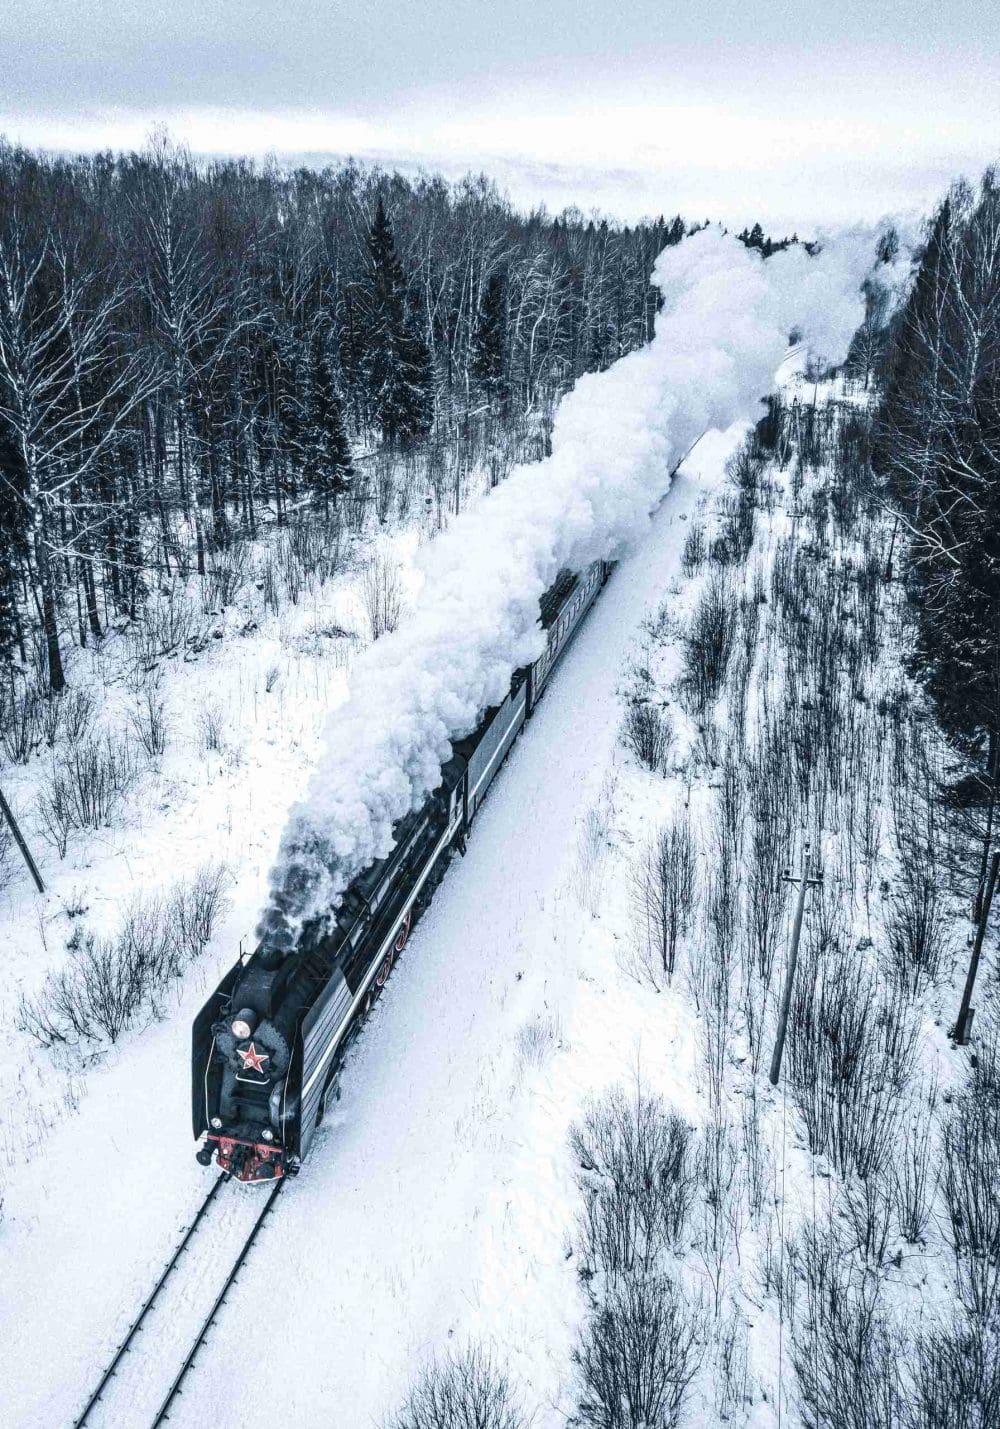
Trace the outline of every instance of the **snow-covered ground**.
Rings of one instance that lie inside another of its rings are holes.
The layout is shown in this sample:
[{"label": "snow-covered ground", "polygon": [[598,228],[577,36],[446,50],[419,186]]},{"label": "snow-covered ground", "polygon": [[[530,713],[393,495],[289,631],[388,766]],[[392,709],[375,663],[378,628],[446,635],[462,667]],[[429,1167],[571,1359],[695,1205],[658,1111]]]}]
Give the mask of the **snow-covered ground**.
[{"label": "snow-covered ground", "polygon": [[[540,1404],[560,1398],[582,1309],[573,1264],[565,1258],[576,1205],[564,1135],[584,1095],[642,1067],[643,1077],[697,1115],[694,1035],[679,1003],[665,1018],[663,1000],[621,979],[612,935],[596,929],[579,896],[579,839],[587,811],[614,796],[607,779],[619,759],[621,658],[630,634],[677,573],[687,520],[716,481],[738,431],[705,439],[669,492],[644,542],[622,561],[483,809],[466,857],[449,872],[348,1068],[342,1102],[323,1130],[306,1170],[286,1193],[173,1418],[180,1423],[239,1424],[258,1407],[262,1375],[280,1389],[290,1423],[362,1425],[376,1420],[399,1398],[423,1353],[456,1337],[485,1335],[501,1346]],[[176,1016],[150,1029],[92,1075],[79,1113],[53,1128],[44,1156],[21,1166],[8,1188],[3,1239],[3,1340],[15,1372],[8,1409],[17,1425],[47,1425],[70,1418],[207,1185],[188,1134],[188,1018],[244,930],[238,905],[216,947],[186,987]],[[202,1242],[195,1252],[222,1270],[227,1247]],[[172,1336],[161,1341],[166,1359],[177,1351]]]},{"label": "snow-covered ground", "polygon": [[[496,1347],[543,1429],[563,1424],[573,1401],[572,1353],[586,1309],[573,1252],[579,1196],[566,1135],[590,1094],[638,1077],[694,1125],[704,1123],[707,1105],[697,1019],[684,989],[645,989],[621,970],[629,929],[629,849],[691,793],[684,781],[636,777],[619,743],[625,658],[668,593],[676,617],[694,600],[679,578],[685,536],[745,430],[710,431],[688,459],[645,531],[641,523],[670,457],[720,414],[753,409],[746,391],[766,385],[755,343],[772,352],[795,309],[783,292],[776,320],[751,274],[755,322],[738,323],[731,350],[707,349],[714,380],[704,392],[696,354],[727,321],[711,309],[721,296],[729,318],[747,294],[716,272],[708,248],[691,261],[698,301],[681,323],[695,351],[675,343],[658,377],[691,399],[650,443],[639,423],[657,410],[655,385],[627,413],[645,484],[628,492],[628,462],[610,529],[634,538],[478,818],[467,856],[450,870],[345,1072],[343,1098],[324,1126],[303,1174],[287,1189],[171,1418],[177,1424],[242,1424],[272,1385],[290,1423],[359,1426],[376,1423],[399,1401],[427,1354],[474,1339]],[[71,849],[42,902],[20,884],[7,896],[13,963],[0,1006],[5,1045],[5,1186],[0,1238],[0,1331],[6,1351],[5,1398],[17,1429],[72,1419],[204,1193],[208,1175],[194,1163],[189,1132],[189,1022],[208,990],[251,935],[283,825],[318,756],[322,719],[344,699],[352,643],[336,631],[359,628],[359,572],[348,565],[336,578],[252,627],[238,608],[193,661],[164,668],[172,741],[129,798],[121,829]],[[39,988],[79,919],[111,929],[131,891],[146,896],[220,859],[232,868],[229,910],[205,954],[162,999],[161,1013],[88,1066],[38,1050],[15,1028],[18,991]],[[130,1424],[147,1424],[179,1360],[187,1319],[228,1270],[229,1239],[211,1236],[193,1247],[198,1269],[182,1321],[153,1323],[126,1389]],[[224,1221],[235,1236],[252,1211],[256,1189],[229,1186]],[[412,531],[392,541],[405,582],[423,579]],[[124,674],[108,689],[102,717],[113,724],[134,695]],[[773,1389],[772,1328],[765,1326],[758,1363],[765,1385]],[[205,714],[222,710],[222,748],[205,748]],[[749,1423],[771,1424],[775,1397],[758,1393]],[[31,803],[31,770],[14,781],[14,802]],[[335,720],[327,729],[324,768],[336,760]],[[93,1422],[123,1424],[120,1407]],[[822,316],[829,288],[809,298]],[[647,356],[630,370],[654,371]]]}]

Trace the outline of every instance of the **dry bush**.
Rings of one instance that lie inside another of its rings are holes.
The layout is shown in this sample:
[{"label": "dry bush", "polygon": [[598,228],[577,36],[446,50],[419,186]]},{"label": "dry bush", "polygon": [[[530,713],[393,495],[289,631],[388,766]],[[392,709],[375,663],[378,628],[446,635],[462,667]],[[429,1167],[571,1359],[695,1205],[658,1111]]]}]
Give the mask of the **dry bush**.
[{"label": "dry bush", "polygon": [[712,1294],[712,1308],[717,1318],[723,1307],[726,1268],[730,1257],[738,1252],[741,1223],[740,1187],[737,1176],[739,1161],[738,1147],[730,1127],[720,1120],[715,1120],[702,1131],[697,1158],[697,1170],[701,1193],[701,1224],[697,1250]]},{"label": "dry bush", "polygon": [[223,909],[227,872],[222,866],[209,866],[189,881],[178,883],[166,898],[137,899],[127,908],[118,934],[110,939],[77,932],[65,967],[48,976],[39,994],[20,998],[17,1025],[43,1045],[114,1042],[145,1012],[156,1012],[158,996],[203,950]]},{"label": "dry bush", "polygon": [[42,741],[42,726],[45,698],[41,691],[33,685],[27,685],[21,691],[8,691],[0,704],[0,744],[9,763],[26,763]]},{"label": "dry bush", "polygon": [[518,1404],[506,1373],[494,1362],[488,1351],[472,1346],[463,1352],[450,1354],[445,1358],[434,1361],[422,1371],[404,1404],[390,1419],[388,1429],[528,1429],[528,1421]]},{"label": "dry bush", "polygon": [[787,1075],[794,1100],[805,1124],[810,1152],[827,1155],[842,1176],[856,1173],[862,1180],[886,1165],[897,1130],[900,1100],[913,1070],[917,1029],[904,1003],[883,995],[858,957],[835,947],[822,956],[809,949],[801,963],[789,1014]]},{"label": "dry bush", "polygon": [[707,551],[707,546],[704,528],[700,522],[695,522],[690,528],[685,539],[681,560],[682,569],[685,575],[690,578],[697,574],[706,559]]},{"label": "dry bush", "polygon": [[213,703],[205,704],[198,716],[198,729],[201,746],[204,752],[221,752],[225,746],[225,737],[226,719],[224,711],[220,705]]},{"label": "dry bush", "polygon": [[382,551],[377,551],[365,569],[362,582],[362,596],[370,637],[374,641],[395,630],[398,624],[402,608],[402,585],[398,565]]},{"label": "dry bush", "polygon": [[956,1320],[953,1324],[936,1327],[918,1336],[914,1350],[908,1357],[912,1390],[904,1422],[907,1429],[984,1429],[1000,1423],[1000,1323]]},{"label": "dry bush", "polygon": [[749,1372],[748,1321],[738,1306],[734,1306],[718,1326],[715,1338],[711,1379],[713,1384],[715,1408],[720,1421],[725,1424],[739,1418],[745,1418],[746,1412],[753,1403],[752,1383]]},{"label": "dry bush", "polygon": [[966,1093],[956,1099],[943,1133],[943,1190],[949,1218],[950,1239],[955,1256],[960,1296],[968,1312],[983,1320],[1000,1315],[1000,1195],[1000,1102]]},{"label": "dry bush", "polygon": [[738,623],[738,607],[730,587],[717,577],[706,587],[684,639],[683,668],[679,688],[692,717],[703,720],[722,692]]},{"label": "dry bush", "polygon": [[667,760],[673,741],[673,731],[667,714],[645,699],[633,695],[628,703],[621,729],[621,741],[644,768],[654,773],[665,773]]},{"label": "dry bush", "polygon": [[250,578],[249,548],[245,542],[237,540],[214,552],[210,569],[202,586],[202,605],[206,612],[218,611],[234,603]]},{"label": "dry bush", "polygon": [[167,912],[172,930],[172,936],[182,961],[189,962],[195,959],[210,940],[215,928],[227,905],[227,891],[232,881],[232,874],[224,863],[205,864],[193,877],[175,883],[167,899]]},{"label": "dry bush", "polygon": [[579,1423],[601,1429],[672,1429],[681,1422],[685,1398],[703,1357],[705,1337],[703,1317],[687,1302],[677,1284],[667,1276],[631,1277],[615,1288],[586,1324],[576,1356],[582,1385],[578,1409]]},{"label": "dry bush", "polygon": [[755,1087],[752,1083],[750,1091],[741,1103],[742,1143],[743,1150],[742,1163],[747,1202],[752,1219],[757,1222],[770,1197],[773,1183],[773,1159],[761,1136],[759,1105]]},{"label": "dry bush", "polygon": [[692,1128],[666,1107],[661,1098],[645,1095],[639,1086],[631,1097],[619,1086],[588,1107],[583,1122],[571,1128],[570,1146],[582,1170],[578,1180],[585,1202],[580,1224],[585,1276],[602,1275],[611,1283],[638,1271],[651,1271],[664,1249],[682,1244],[695,1193],[696,1175]]},{"label": "dry bush", "polygon": [[832,1230],[822,1231],[809,1227],[795,1257],[805,1282],[806,1312],[793,1325],[793,1360],[798,1382],[803,1422],[810,1429],[900,1429],[904,1402],[899,1338],[887,1324],[879,1304],[879,1279],[873,1274],[856,1271],[849,1250]]},{"label": "dry bush", "polygon": [[722,518],[718,534],[712,542],[711,553],[712,558],[720,567],[741,563],[746,560],[752,548],[755,534],[756,504],[754,495],[751,491],[740,490],[736,497],[725,498],[721,505]]},{"label": "dry bush", "polygon": [[[717,1111],[723,1104],[726,1064],[735,1011],[734,976],[736,957],[733,938],[718,936],[712,939],[707,948],[690,957],[691,982],[698,981],[696,998],[702,1017],[703,1047],[710,1105]],[[729,875],[723,874],[720,868],[711,886],[710,898],[718,915],[720,893]]]},{"label": "dry bush", "polygon": [[63,858],[72,830],[97,829],[108,824],[135,783],[138,773],[132,749],[128,741],[116,744],[108,735],[103,740],[93,737],[53,758],[48,780],[39,796],[39,810],[45,836]]},{"label": "dry bush", "polygon": [[936,981],[948,946],[947,931],[948,923],[935,872],[929,869],[917,867],[912,860],[903,870],[899,886],[890,899],[885,922],[888,947],[886,961],[895,985],[904,996],[918,996],[925,986]]},{"label": "dry bush", "polygon": [[65,690],[61,697],[61,719],[63,736],[71,743],[77,743],[87,737],[91,730],[97,709],[97,698],[93,689],[82,687]]},{"label": "dry bush", "polygon": [[519,1060],[522,1066],[532,1065],[539,1066],[544,1062],[554,1047],[558,1046],[562,1036],[562,1024],[557,1016],[546,1014],[538,1014],[520,1027],[515,1038],[515,1043]]},{"label": "dry bush", "polygon": [[901,1233],[909,1244],[923,1244],[931,1216],[940,1178],[940,1151],[932,1130],[936,1101],[936,1090],[933,1085],[920,1099],[917,1113],[910,1124],[905,1127],[901,1146],[897,1144],[893,1154],[892,1169],[895,1192],[895,1210]]},{"label": "dry bush", "polygon": [[876,1272],[886,1263],[892,1232],[895,1207],[895,1187],[891,1167],[876,1166],[864,1178],[852,1177],[845,1183],[842,1201],[845,1222],[852,1232],[857,1253],[866,1266]]},{"label": "dry bush", "polygon": [[166,748],[168,729],[165,700],[160,696],[155,685],[145,689],[136,708],[128,712],[129,724],[150,760],[162,756]]},{"label": "dry bush", "polygon": [[636,947],[628,957],[629,971],[658,989],[670,982],[675,969],[678,941],[688,930],[694,910],[696,893],[696,853],[689,823],[684,819],[663,827],[647,844],[630,871],[630,890],[636,930]]},{"label": "dry bush", "polygon": [[184,649],[202,650],[208,639],[210,625],[204,612],[194,606],[182,585],[176,585],[164,596],[147,601],[142,611],[141,617],[129,627],[128,637],[137,669],[142,672],[150,672],[163,657]]}]

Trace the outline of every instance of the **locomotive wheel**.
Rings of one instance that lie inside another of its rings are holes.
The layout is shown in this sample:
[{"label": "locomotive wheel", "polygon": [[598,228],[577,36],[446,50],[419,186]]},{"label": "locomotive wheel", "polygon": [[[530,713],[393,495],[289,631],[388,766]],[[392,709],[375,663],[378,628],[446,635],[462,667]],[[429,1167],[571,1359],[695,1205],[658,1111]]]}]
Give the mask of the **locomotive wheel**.
[{"label": "locomotive wheel", "polygon": [[413,911],[411,907],[407,912],[400,927],[392,952],[391,957],[393,958],[401,952],[406,945],[412,924]]}]

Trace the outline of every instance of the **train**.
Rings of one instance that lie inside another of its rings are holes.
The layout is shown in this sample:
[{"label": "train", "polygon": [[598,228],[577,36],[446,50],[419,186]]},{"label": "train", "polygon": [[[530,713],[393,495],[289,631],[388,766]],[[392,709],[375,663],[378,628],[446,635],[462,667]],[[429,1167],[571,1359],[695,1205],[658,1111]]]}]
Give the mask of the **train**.
[{"label": "train", "polygon": [[339,1077],[347,1049],[372,1008],[455,851],[465,852],[465,842],[492,782],[545,691],[555,669],[607,581],[614,564],[599,559],[578,573],[562,571],[540,601],[540,624],[547,633],[546,647],[535,662],[514,672],[505,701],[485,711],[473,733],[454,742],[439,785],[422,806],[396,823],[393,850],[354,878],[332,916],[305,924],[291,950],[262,943],[228,970],[195,1019],[192,1034],[192,1115],[197,1159],[245,1182],[271,1182],[299,1171],[332,1096],[339,1095]]}]

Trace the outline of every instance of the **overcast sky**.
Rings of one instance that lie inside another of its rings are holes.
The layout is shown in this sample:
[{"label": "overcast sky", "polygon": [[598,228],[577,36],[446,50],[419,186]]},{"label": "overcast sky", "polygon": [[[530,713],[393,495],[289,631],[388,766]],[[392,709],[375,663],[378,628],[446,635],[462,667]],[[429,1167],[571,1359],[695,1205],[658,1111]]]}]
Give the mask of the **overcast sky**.
[{"label": "overcast sky", "polygon": [[1000,4],[992,0],[830,0],[827,6],[781,0],[392,0],[163,0],[0,0],[0,132],[17,141],[61,149],[140,146],[154,123],[162,122],[197,151],[309,156],[346,155],[442,169],[450,175],[481,168],[497,177],[519,203],[599,207],[625,218],[662,211],[741,222],[758,217],[796,227],[929,205],[954,174],[976,175],[1000,154]]}]

